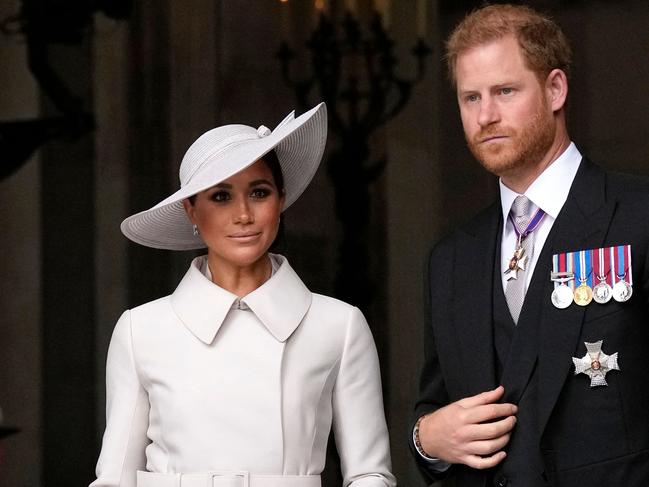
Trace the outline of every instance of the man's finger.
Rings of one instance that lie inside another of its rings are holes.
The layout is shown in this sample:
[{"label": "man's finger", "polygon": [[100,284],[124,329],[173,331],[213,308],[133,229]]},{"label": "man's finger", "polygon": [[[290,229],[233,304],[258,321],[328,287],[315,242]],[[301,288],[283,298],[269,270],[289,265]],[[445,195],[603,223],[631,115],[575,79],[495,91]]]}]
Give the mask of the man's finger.
[{"label": "man's finger", "polygon": [[499,400],[504,394],[504,390],[503,386],[498,386],[497,388],[489,391],[483,392],[474,396],[466,397],[456,402],[463,407],[469,408],[481,405],[493,403]]},{"label": "man's finger", "polygon": [[467,431],[466,436],[476,441],[494,439],[509,433],[514,427],[517,421],[515,416],[509,416],[501,420],[489,423],[475,424],[467,427]]},{"label": "man's finger", "polygon": [[508,434],[503,435],[503,436],[489,440],[476,441],[469,444],[466,451],[472,454],[483,456],[489,456],[501,450],[506,446],[510,439],[510,435]]},{"label": "man's finger", "polygon": [[517,406],[509,403],[502,404],[496,403],[490,404],[482,405],[471,408],[465,409],[464,420],[468,423],[473,423],[471,424],[481,423],[511,416],[516,414],[518,410]]},{"label": "man's finger", "polygon": [[464,459],[464,463],[470,467],[477,469],[486,469],[494,467],[504,460],[507,454],[503,451],[499,451],[493,455],[486,457],[475,455],[470,455]]}]

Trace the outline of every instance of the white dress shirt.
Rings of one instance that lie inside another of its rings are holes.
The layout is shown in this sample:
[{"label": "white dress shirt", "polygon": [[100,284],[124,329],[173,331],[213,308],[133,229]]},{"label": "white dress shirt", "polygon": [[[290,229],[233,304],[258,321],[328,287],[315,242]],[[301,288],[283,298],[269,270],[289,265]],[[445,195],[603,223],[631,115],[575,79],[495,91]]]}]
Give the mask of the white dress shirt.
[{"label": "white dress shirt", "polygon": [[[534,205],[534,211],[540,207],[546,214],[540,224],[527,238],[533,238],[534,244],[534,250],[531,257],[526,263],[525,276],[526,290],[529,285],[539,256],[549,233],[568,196],[571,186],[583,156],[572,142],[565,151],[552,163],[545,170],[529,187],[524,194]],[[499,184],[500,188],[501,207],[504,225],[501,243],[501,277],[504,291],[508,282],[505,272],[514,253],[517,240],[513,225],[508,217],[513,201],[519,194],[510,189],[500,180]]]}]

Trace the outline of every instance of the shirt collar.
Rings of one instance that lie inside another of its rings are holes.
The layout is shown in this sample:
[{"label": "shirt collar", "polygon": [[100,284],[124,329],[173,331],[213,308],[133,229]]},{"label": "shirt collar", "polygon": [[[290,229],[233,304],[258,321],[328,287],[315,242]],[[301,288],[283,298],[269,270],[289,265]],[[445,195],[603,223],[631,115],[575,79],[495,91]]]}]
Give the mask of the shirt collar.
[{"label": "shirt collar", "polygon": [[[524,194],[533,204],[540,208],[549,216],[556,219],[568,196],[569,191],[580,164],[582,156],[575,144],[571,142],[567,149],[540,174],[537,178],[528,188]],[[500,188],[501,208],[503,216],[503,221],[506,221],[513,202],[518,194],[503,184],[501,179],[499,183]]]},{"label": "shirt collar", "polygon": [[252,311],[274,337],[281,342],[286,341],[299,325],[310,307],[312,295],[283,256],[274,255],[270,257],[280,264],[268,280],[257,289],[240,299],[235,295],[213,283],[206,275],[208,271],[207,256],[198,257],[193,260],[187,272],[171,297],[171,305],[179,319],[197,338],[207,344],[212,342],[228,315],[239,301]]}]

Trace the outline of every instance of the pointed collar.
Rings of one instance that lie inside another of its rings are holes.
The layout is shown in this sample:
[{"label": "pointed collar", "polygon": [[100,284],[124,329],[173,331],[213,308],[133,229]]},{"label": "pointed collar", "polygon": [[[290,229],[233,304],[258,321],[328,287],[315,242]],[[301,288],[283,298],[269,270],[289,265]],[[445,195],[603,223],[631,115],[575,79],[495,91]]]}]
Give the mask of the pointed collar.
[{"label": "pointed collar", "polygon": [[[547,214],[556,219],[568,196],[574,179],[579,167],[582,156],[575,144],[571,142],[567,149],[541,173],[525,192],[525,196],[529,198],[535,206],[540,208]],[[503,219],[506,223],[513,201],[519,194],[510,189],[500,179],[499,184]]]},{"label": "pointed collar", "polygon": [[240,299],[234,294],[220,287],[207,278],[204,272],[207,268],[207,256],[198,257],[193,260],[187,272],[171,297],[171,305],[179,319],[198,339],[207,344],[212,343],[226,317],[239,301],[250,309],[277,340],[284,343],[302,321],[311,304],[312,294],[290,266],[284,256],[274,255],[271,257],[280,263],[278,269],[263,285]]}]

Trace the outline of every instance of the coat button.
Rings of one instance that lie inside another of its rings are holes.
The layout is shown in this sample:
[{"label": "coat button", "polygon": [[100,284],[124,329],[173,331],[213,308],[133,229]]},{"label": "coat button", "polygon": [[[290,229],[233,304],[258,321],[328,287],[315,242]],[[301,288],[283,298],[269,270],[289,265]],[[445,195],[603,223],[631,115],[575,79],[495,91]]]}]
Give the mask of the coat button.
[{"label": "coat button", "polygon": [[506,487],[508,483],[508,480],[506,476],[502,475],[495,479],[494,484],[497,487]]}]

